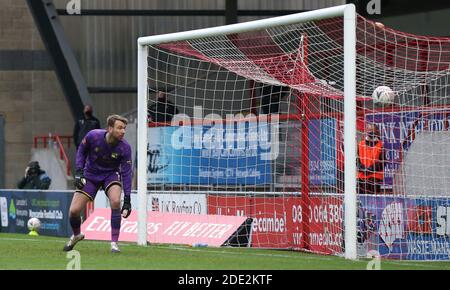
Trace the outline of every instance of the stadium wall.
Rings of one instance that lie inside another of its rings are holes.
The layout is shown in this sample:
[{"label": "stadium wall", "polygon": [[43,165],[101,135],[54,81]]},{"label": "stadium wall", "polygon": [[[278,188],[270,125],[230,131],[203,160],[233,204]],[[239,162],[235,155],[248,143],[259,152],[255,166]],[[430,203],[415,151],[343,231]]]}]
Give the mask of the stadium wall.
[{"label": "stadium wall", "polygon": [[18,180],[23,176],[25,168],[31,157],[31,151],[33,140],[33,136],[53,134],[71,135],[74,122],[67,103],[62,92],[50,59],[43,44],[25,0],[1,0],[0,33],[0,114],[5,118],[5,188],[15,188]]},{"label": "stadium wall", "polygon": [[450,13],[450,9],[441,9],[439,10],[422,12],[405,15],[399,15],[387,17],[381,17],[379,21],[390,27],[392,27],[398,30],[415,34],[419,35],[438,36],[450,36],[450,27],[448,24],[448,16]]}]

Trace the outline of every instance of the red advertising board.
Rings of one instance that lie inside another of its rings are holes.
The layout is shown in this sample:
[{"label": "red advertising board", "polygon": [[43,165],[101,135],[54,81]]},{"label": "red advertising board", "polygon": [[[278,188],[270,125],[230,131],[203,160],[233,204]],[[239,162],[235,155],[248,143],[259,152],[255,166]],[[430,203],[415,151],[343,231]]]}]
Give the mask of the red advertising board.
[{"label": "red advertising board", "polygon": [[287,198],[279,197],[254,197],[252,200],[252,204],[251,211],[249,216],[253,218],[252,229],[252,247],[275,248],[286,248],[291,246],[287,234],[287,215],[286,204]]},{"label": "red advertising board", "polygon": [[294,250],[300,250],[305,248],[303,238],[302,210],[301,201],[301,197],[291,197],[286,199],[287,223],[287,234],[290,245]]},{"label": "red advertising board", "polygon": [[286,235],[286,211],[284,210],[285,198],[279,197],[251,197],[237,196],[215,195],[208,195],[208,213],[211,214],[249,216],[253,218],[252,229],[252,247],[271,248],[284,248],[288,247],[288,241]]},{"label": "red advertising board", "polygon": [[311,198],[309,224],[310,222],[309,244],[309,248],[311,251],[328,254],[343,252],[343,209],[342,198],[338,198],[330,196],[315,196]]},{"label": "red advertising board", "polygon": [[[208,195],[208,212],[212,214],[235,215],[242,215],[253,218],[252,231],[252,247],[263,248],[280,248],[305,249],[303,242],[303,234],[302,205],[302,201],[300,196],[281,197],[254,197],[214,195]],[[333,197],[328,195],[322,196],[314,196],[310,198],[311,203],[309,204],[311,214],[308,221],[310,225],[309,241],[308,250],[327,254],[342,252],[343,234],[343,221],[342,198]]]}]

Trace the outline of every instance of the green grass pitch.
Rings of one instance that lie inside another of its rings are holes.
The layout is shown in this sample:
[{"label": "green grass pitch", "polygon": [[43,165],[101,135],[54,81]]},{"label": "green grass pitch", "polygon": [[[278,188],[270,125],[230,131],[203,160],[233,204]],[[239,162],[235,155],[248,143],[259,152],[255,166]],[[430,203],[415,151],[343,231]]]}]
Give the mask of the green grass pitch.
[{"label": "green grass pitch", "polygon": [[[146,247],[141,247],[131,243],[120,243],[122,252],[114,254],[109,251],[109,242],[91,241],[83,240],[75,248],[80,254],[80,266],[82,270],[95,269],[103,270],[114,269],[198,270],[271,270],[294,269],[330,270],[339,269],[365,270],[369,260],[350,261],[340,257],[319,255],[290,251],[254,249],[250,248],[195,248],[178,245],[150,245]],[[64,245],[67,239],[47,236],[30,236],[23,234],[14,234],[0,233],[0,269],[42,269],[65,270],[73,257],[62,251]],[[381,270],[425,269],[432,270],[450,269],[450,262],[422,262],[381,260]]]}]

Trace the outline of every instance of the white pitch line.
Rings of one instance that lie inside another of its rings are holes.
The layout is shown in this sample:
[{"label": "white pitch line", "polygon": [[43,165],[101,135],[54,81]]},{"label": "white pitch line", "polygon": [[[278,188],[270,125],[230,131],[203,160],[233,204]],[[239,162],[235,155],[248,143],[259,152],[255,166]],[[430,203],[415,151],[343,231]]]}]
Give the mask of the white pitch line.
[{"label": "white pitch line", "polygon": [[[47,239],[37,239],[31,238],[33,239],[17,238],[1,238],[0,236],[0,241],[4,240],[11,241],[22,241],[41,242],[49,242],[62,243],[66,243],[66,241],[57,240]],[[88,243],[101,244],[107,243],[109,241],[103,241],[87,240],[83,240],[83,243]],[[123,245],[122,243],[119,245],[124,246],[130,246],[131,244],[124,243]]]},{"label": "white pitch line", "polygon": [[[252,253],[251,251],[257,249],[250,249],[249,252],[246,252],[245,255],[260,256],[270,257],[291,258],[299,259],[318,260],[324,260],[329,261],[333,259],[331,258],[319,256],[315,257],[297,257],[293,255],[272,254],[264,253]],[[174,246],[168,247],[177,250],[186,251],[203,252],[230,255],[228,254],[237,255],[241,255],[244,253],[240,252],[239,253],[230,251],[207,249],[199,249],[187,248]],[[155,247],[163,249],[167,249],[167,247],[157,246],[153,246]]]},{"label": "white pitch line", "polygon": [[[439,269],[442,268],[438,265],[434,266],[434,265],[425,264],[428,262],[431,262],[429,261],[423,261],[419,263],[401,262],[397,262],[391,261],[387,262],[388,261],[384,262],[387,264],[391,264],[403,266],[411,266],[429,268],[435,268]],[[444,263],[449,261],[432,261],[435,262],[440,262]],[[383,260],[381,260],[381,267],[383,267]]]},{"label": "white pitch line", "polygon": [[47,241],[58,242],[62,242],[64,241],[54,240],[49,240],[47,239],[43,240],[33,239],[17,238],[4,238],[0,237],[0,241],[4,240],[7,241],[25,241],[40,242]]}]

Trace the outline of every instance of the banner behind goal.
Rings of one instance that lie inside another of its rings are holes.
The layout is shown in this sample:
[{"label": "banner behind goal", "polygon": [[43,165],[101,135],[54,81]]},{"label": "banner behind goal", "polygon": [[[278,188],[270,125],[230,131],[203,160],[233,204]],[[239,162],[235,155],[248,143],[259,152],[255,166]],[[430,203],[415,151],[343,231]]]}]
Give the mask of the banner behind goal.
[{"label": "banner behind goal", "polygon": [[[387,257],[411,258],[408,248],[416,240],[430,234],[411,230],[412,224],[417,223],[413,211],[421,203],[420,196],[448,195],[448,175],[440,174],[444,180],[424,181],[436,190],[429,194],[416,188],[416,175],[420,172],[422,180],[428,180],[426,167],[438,172],[450,170],[448,151],[440,144],[448,141],[449,107],[448,97],[450,46],[450,39],[420,37],[393,30],[355,15],[353,4],[320,10],[239,24],[139,39],[138,156],[138,188],[140,221],[145,221],[146,193],[169,192],[174,195],[181,194],[202,195],[209,215],[242,215],[252,219],[252,224],[241,234],[252,239],[246,246],[269,248],[285,248],[340,255],[353,259],[374,250]],[[141,222],[139,244],[146,244],[145,223]],[[422,146],[429,146],[433,159],[427,158]],[[425,214],[434,214],[432,205],[424,208]],[[230,245],[239,246],[240,240],[238,236]],[[444,243],[448,242],[445,236],[435,238]]]}]

